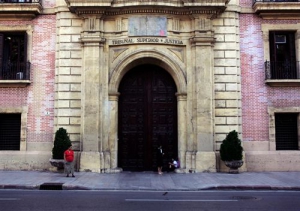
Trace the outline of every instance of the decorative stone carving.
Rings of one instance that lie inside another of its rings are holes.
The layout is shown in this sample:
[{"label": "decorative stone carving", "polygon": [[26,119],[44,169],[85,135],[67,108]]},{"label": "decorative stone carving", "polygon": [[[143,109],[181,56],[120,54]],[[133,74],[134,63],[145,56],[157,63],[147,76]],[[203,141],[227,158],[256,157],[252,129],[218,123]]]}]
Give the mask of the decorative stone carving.
[{"label": "decorative stone carving", "polygon": [[184,61],[184,50],[181,48],[169,48],[169,50],[173,53],[182,61]]},{"label": "decorative stone carving", "polygon": [[111,52],[111,57],[109,57],[113,59],[112,60],[111,62],[112,62],[122,53],[127,50],[129,49],[127,48],[114,48],[116,49],[112,49]]}]

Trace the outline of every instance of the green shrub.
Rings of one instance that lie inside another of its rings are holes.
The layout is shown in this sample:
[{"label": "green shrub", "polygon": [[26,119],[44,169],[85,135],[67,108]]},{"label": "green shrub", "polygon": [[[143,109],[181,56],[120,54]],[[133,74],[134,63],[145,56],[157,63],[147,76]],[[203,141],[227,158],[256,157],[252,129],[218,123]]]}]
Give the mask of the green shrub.
[{"label": "green shrub", "polygon": [[52,150],[52,158],[55,159],[64,159],[64,154],[65,150],[66,150],[71,146],[71,142],[68,134],[65,128],[60,128],[55,132],[54,146]]},{"label": "green shrub", "polygon": [[234,130],[230,132],[223,141],[220,147],[220,152],[221,160],[225,161],[242,160],[243,156],[243,148],[241,145],[241,141],[238,137],[238,133]]}]

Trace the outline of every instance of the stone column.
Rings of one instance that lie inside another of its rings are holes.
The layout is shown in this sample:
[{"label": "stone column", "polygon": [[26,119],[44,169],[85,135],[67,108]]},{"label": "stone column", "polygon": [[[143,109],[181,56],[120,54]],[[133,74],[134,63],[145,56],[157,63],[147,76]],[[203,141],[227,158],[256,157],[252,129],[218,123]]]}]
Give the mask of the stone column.
[{"label": "stone column", "polygon": [[[216,161],[214,149],[214,141],[213,137],[214,131],[213,132],[214,124],[213,120],[214,116],[214,78],[213,80],[214,72],[214,56],[213,51],[214,35],[211,29],[211,19],[199,18],[195,20],[195,25],[200,31],[196,30],[195,35],[191,40],[193,46],[195,58],[195,79],[196,105],[196,147],[195,152],[191,153],[192,161],[191,171],[207,171],[216,172]],[[195,162],[192,160],[196,159]]]},{"label": "stone column", "polygon": [[178,171],[182,171],[184,172],[186,168],[186,156],[185,156],[187,148],[186,132],[187,124],[186,118],[187,106],[187,94],[185,93],[177,93],[177,99],[178,107],[177,105],[178,113],[178,156],[180,163],[180,169],[178,169]]},{"label": "stone column", "polygon": [[110,108],[110,115],[109,138],[110,158],[110,163],[111,171],[115,172],[117,171],[118,173],[119,169],[117,169],[118,155],[118,105],[119,93],[115,93],[111,94],[110,92],[109,96]]},{"label": "stone column", "polygon": [[103,153],[101,136],[102,138],[102,130],[101,132],[102,124],[101,120],[102,114],[102,96],[103,96],[101,84],[102,78],[100,63],[99,61],[104,60],[103,55],[103,45],[105,41],[100,34],[100,18],[95,16],[84,18],[84,31],[81,36],[81,40],[83,44],[83,56],[82,79],[82,96],[81,133],[82,151],[80,154],[80,171],[85,171],[100,172],[103,167]]}]

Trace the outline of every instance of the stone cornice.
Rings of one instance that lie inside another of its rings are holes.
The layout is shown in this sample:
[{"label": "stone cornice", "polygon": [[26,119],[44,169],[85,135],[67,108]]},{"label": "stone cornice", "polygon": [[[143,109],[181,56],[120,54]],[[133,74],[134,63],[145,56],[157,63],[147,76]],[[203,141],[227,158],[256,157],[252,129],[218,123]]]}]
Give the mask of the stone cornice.
[{"label": "stone cornice", "polygon": [[275,19],[273,18],[280,19],[299,19],[300,17],[300,3],[298,2],[264,2],[256,1],[253,6],[253,8],[254,12],[260,16],[265,19]]},{"label": "stone cornice", "polygon": [[123,0],[114,0],[116,1],[109,0],[105,0],[101,1],[97,0],[65,0],[71,12],[75,13],[79,15],[90,14],[103,14],[108,16],[111,15],[117,15],[143,13],[152,13],[180,15],[207,14],[211,14],[215,16],[221,13],[226,9],[228,1],[226,0],[200,0],[196,1],[186,0],[154,0],[143,1]]},{"label": "stone cornice", "polygon": [[1,3],[0,6],[0,20],[22,20],[27,19],[25,20],[30,20],[34,18],[38,15],[42,13],[42,7],[40,3]]}]

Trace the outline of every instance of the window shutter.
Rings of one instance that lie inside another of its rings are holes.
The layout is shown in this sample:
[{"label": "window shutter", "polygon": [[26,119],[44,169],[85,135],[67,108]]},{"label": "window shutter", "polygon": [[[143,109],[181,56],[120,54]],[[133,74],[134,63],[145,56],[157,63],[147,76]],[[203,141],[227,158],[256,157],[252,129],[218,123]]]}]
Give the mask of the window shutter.
[{"label": "window shutter", "polygon": [[272,62],[276,62],[276,50],[275,35],[276,35],[275,32],[271,32],[269,33],[269,37],[270,53],[270,61]]},{"label": "window shutter", "polygon": [[298,130],[297,125],[298,113],[275,113],[275,117],[276,145],[276,150],[298,150]]},{"label": "window shutter", "polygon": [[27,62],[27,48],[28,36],[26,31],[24,34],[24,62]]},{"label": "window shutter", "polygon": [[291,62],[295,62],[296,61],[296,57],[295,52],[296,52],[295,47],[295,34],[293,33],[291,33],[286,36],[288,36],[289,44],[289,49],[290,53],[289,51]]},{"label": "window shutter", "polygon": [[3,52],[4,38],[4,34],[1,34],[0,32],[0,79],[2,75],[2,70],[3,56]]}]

